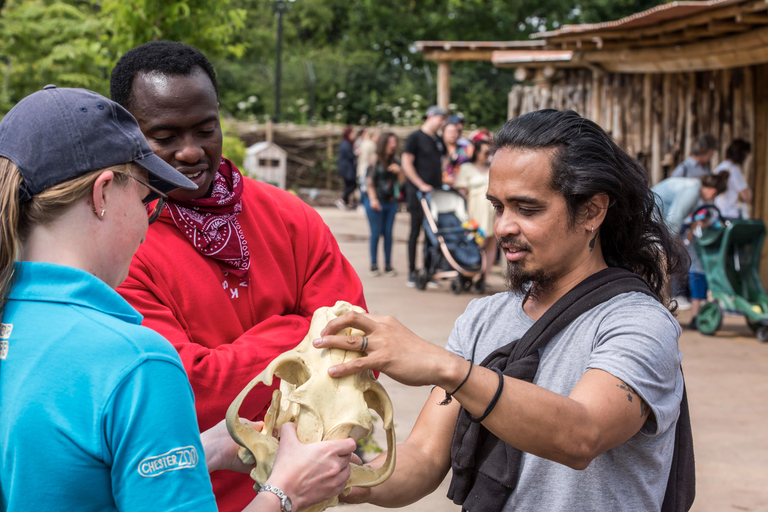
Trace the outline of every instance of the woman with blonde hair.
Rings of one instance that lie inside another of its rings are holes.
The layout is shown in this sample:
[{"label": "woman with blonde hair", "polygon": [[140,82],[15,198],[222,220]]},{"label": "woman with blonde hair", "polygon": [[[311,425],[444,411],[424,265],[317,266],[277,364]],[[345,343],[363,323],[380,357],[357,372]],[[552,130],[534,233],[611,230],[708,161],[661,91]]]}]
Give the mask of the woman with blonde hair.
[{"label": "woman with blonde hair", "polygon": [[[169,192],[177,188],[195,189],[195,184],[153,154],[133,117],[121,106],[89,90],[48,87],[20,101],[0,123],[0,433],[0,502],[4,511],[49,510],[217,510],[207,472],[219,469],[250,470],[237,460],[237,447],[228,436],[223,422],[201,435],[197,430],[192,391],[177,352],[163,337],[141,325],[142,317],[113,290],[126,278],[132,255],[143,240],[149,224],[159,216]],[[247,510],[290,510],[292,499],[298,509],[341,492],[349,474],[348,462],[355,443],[350,440],[304,446],[296,440],[295,427],[286,427],[269,485],[249,505]]]}]

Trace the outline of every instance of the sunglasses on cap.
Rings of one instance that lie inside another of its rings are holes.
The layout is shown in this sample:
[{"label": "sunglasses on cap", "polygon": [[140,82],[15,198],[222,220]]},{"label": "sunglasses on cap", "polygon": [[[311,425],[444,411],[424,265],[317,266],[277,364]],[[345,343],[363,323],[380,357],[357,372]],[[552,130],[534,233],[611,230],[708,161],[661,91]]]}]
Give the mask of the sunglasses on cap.
[{"label": "sunglasses on cap", "polygon": [[[129,174],[130,177],[149,189],[150,193],[142,199],[142,203],[147,207],[148,215],[148,224],[152,224],[159,216],[166,204],[168,197],[168,195],[154,187],[148,183],[132,174]],[[157,200],[152,209],[148,206],[155,200]]]}]

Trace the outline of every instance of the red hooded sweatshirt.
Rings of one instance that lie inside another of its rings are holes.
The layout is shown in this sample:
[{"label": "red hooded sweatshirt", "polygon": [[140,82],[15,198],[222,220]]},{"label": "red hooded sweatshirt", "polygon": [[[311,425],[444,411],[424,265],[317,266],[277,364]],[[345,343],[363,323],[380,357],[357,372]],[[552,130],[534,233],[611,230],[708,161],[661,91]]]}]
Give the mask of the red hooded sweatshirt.
[{"label": "red hooded sweatshirt", "polygon": [[[143,324],[159,333],[172,343],[179,353],[194,391],[199,428],[203,432],[224,419],[227,408],[239,392],[278,355],[293,348],[306,336],[314,310],[342,300],[366,308],[361,282],[352,267],[342,254],[333,236],[316,211],[291,194],[269,185],[245,177],[241,212],[237,217],[247,241],[251,262],[246,278],[239,278],[211,258],[201,255],[175,225],[166,210],[149,229],[145,240],[132,260],[129,276],[117,291],[144,316]],[[256,496],[250,475],[222,471],[211,475],[219,511],[240,511]],[[253,420],[262,420],[276,385],[269,388],[260,386],[253,390],[240,409],[241,416]]]}]

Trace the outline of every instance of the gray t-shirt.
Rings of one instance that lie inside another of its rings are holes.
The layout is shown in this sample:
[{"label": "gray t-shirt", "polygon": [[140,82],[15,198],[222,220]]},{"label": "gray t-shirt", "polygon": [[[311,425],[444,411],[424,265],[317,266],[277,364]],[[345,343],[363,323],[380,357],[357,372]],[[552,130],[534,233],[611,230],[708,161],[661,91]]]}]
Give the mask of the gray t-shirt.
[{"label": "gray t-shirt", "polygon": [[[587,469],[581,471],[527,453],[523,454],[518,484],[503,511],[646,511],[659,510],[665,493],[674,447],[675,430],[683,389],[678,340],[681,331],[678,323],[662,305],[645,294],[634,292],[620,295],[596,307],[573,322],[540,351],[540,365],[533,383],[567,397],[584,373],[590,369],[601,369],[622,380],[635,390],[651,408],[653,414],[637,434],[625,443],[598,456]],[[522,309],[522,296],[508,293],[502,293],[473,300],[456,322],[446,348],[469,360],[476,341],[475,363],[480,363],[494,350],[522,336],[535,323]]]}]

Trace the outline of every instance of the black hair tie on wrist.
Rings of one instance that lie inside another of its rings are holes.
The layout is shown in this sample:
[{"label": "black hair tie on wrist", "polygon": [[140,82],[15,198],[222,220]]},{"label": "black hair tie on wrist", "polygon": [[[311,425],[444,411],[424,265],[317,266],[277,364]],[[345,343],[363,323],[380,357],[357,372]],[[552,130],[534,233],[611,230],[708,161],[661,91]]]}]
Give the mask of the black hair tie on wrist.
[{"label": "black hair tie on wrist", "polygon": [[499,384],[496,392],[488,407],[480,418],[475,418],[467,412],[470,421],[474,423],[480,423],[491,413],[498,401],[501,395],[503,389],[504,383],[504,376],[501,370],[497,368],[493,368],[499,376]]},{"label": "black hair tie on wrist", "polygon": [[444,399],[437,404],[442,406],[446,405],[452,402],[452,395],[459,391],[459,390],[467,381],[471,373],[474,364],[470,360],[470,368],[467,374],[463,380],[456,389],[450,393],[446,391],[445,393],[446,395]]}]

